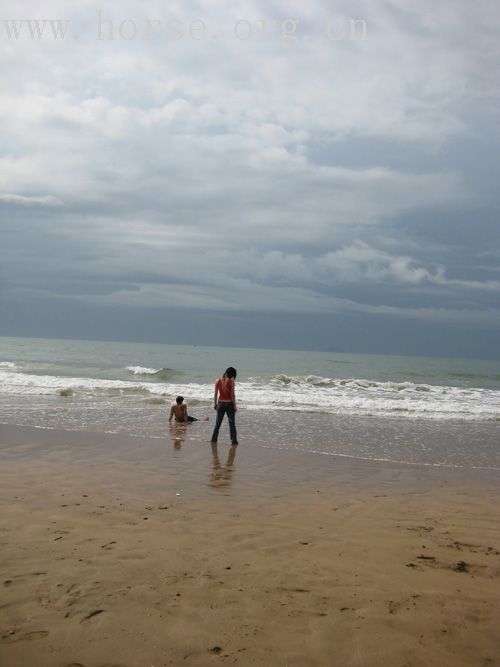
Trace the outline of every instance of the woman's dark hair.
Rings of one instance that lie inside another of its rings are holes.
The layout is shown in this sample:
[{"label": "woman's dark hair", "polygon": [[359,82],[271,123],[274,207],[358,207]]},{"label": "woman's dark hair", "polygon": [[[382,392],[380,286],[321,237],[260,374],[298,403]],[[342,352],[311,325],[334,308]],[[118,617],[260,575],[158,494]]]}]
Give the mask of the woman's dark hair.
[{"label": "woman's dark hair", "polygon": [[235,379],[237,375],[237,372],[235,368],[233,367],[228,367],[225,372],[224,374],[227,378],[231,378]]}]

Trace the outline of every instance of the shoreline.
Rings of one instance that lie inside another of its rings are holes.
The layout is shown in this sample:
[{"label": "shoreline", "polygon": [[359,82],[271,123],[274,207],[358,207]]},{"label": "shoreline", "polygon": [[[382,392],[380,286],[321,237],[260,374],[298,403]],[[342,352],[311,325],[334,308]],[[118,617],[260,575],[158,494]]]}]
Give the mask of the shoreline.
[{"label": "shoreline", "polygon": [[[272,413],[259,416],[255,411],[243,409],[238,415],[238,433],[246,448],[261,448],[301,452],[308,456],[317,455],[386,464],[500,471],[499,426],[497,422],[482,422],[430,420],[412,420],[394,417],[360,416],[339,416],[298,412]],[[101,434],[105,436],[164,441],[169,440],[169,430],[166,419],[166,409],[158,409],[158,405],[151,406],[135,405],[132,412],[113,415],[111,422],[95,419],[95,413],[74,413],[72,403],[66,404],[64,398],[58,404],[54,404],[51,413],[25,418],[17,422],[0,418],[0,429],[32,428],[36,431]],[[203,446],[209,440],[213,427],[205,418],[213,414],[213,409],[210,415],[198,412],[199,421],[192,424],[187,434],[189,440]],[[37,424],[41,418],[45,421],[43,427]],[[119,425],[119,430],[110,425]]]},{"label": "shoreline", "polygon": [[317,666],[456,666],[495,665],[499,660],[500,529],[496,512],[500,498],[499,473],[491,471],[409,466],[239,445],[232,462],[228,461],[231,448],[221,442],[216,454],[189,429],[180,439],[161,440],[104,434],[2,426],[0,481],[1,516],[0,533],[3,566],[2,601],[0,608],[0,663],[18,667],[78,664],[93,667],[114,663],[129,667],[211,664]]},{"label": "shoreline", "polygon": [[[68,466],[76,477],[92,475],[93,482],[105,487],[120,479],[127,483],[130,493],[137,487],[155,490],[171,485],[186,489],[192,498],[205,497],[214,466],[214,457],[206,432],[199,429],[199,425],[175,426],[166,432],[164,438],[89,430],[80,431],[0,424],[0,461],[4,466],[16,460],[24,460],[28,470],[30,461],[42,462],[63,473]],[[393,493],[413,491],[435,491],[445,485],[449,488],[472,488],[482,490],[500,488],[500,468],[470,467],[382,460],[318,451],[306,451],[269,445],[262,441],[257,444],[255,435],[248,444],[243,438],[235,451],[231,480],[231,492],[235,498],[241,495],[245,498],[273,496],[277,491],[286,496],[309,492],[313,486],[322,491],[335,489],[343,493],[360,494],[376,492],[383,488]],[[217,454],[222,463],[226,462],[230,448],[230,441],[224,442],[226,434],[221,434]]]}]

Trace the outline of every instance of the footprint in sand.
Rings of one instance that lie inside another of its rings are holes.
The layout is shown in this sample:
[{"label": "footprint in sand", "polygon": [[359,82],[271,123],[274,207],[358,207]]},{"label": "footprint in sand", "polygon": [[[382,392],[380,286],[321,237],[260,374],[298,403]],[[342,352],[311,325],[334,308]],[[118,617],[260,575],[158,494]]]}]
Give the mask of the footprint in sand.
[{"label": "footprint in sand", "polygon": [[445,545],[449,548],[459,550],[465,550],[469,551],[473,553],[479,553],[489,555],[500,555],[499,551],[492,546],[486,547],[482,545],[461,542],[459,541],[455,541],[451,544]]},{"label": "footprint in sand", "polygon": [[116,542],[117,541],[112,541],[106,544],[102,545],[101,544],[101,548],[105,550],[112,550],[114,544],[115,546]]},{"label": "footprint in sand", "polygon": [[44,638],[48,636],[49,635],[49,631],[42,630],[40,631],[35,631],[24,633],[24,634],[20,636],[19,640],[22,641],[30,641]]},{"label": "footprint in sand", "polygon": [[106,610],[102,609],[98,609],[91,612],[81,619],[80,623],[83,623],[88,620],[102,613]]},{"label": "footprint in sand", "polygon": [[389,614],[396,614],[401,610],[406,609],[406,611],[410,611],[412,607],[416,607],[418,598],[421,596],[417,594],[397,601],[390,600],[387,602]]},{"label": "footprint in sand", "polygon": [[39,631],[35,631],[27,632],[17,635],[15,631],[10,632],[1,636],[0,639],[0,643],[11,643],[21,641],[30,641],[44,638],[48,636],[50,632],[43,630]]}]

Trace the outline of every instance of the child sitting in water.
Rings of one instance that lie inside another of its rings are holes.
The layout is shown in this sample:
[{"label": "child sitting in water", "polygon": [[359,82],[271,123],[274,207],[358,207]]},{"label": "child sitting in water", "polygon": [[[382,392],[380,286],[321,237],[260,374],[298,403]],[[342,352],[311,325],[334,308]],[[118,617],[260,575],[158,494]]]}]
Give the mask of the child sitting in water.
[{"label": "child sitting in water", "polygon": [[[176,422],[190,423],[199,420],[196,418],[188,415],[187,406],[184,402],[183,396],[177,396],[175,403],[172,404],[170,411],[170,415],[168,420],[170,423],[175,415]],[[208,421],[208,417],[206,417],[204,421]]]}]

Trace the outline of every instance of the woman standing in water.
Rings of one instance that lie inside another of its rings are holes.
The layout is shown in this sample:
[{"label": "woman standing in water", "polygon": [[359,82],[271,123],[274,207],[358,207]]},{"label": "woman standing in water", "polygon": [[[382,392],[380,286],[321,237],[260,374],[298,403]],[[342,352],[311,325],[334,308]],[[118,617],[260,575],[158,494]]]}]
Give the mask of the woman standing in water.
[{"label": "woman standing in water", "polygon": [[214,408],[217,412],[216,422],[211,441],[212,443],[216,443],[218,438],[220,428],[225,414],[227,414],[232,445],[238,445],[235,421],[235,414],[237,410],[234,388],[234,383],[237,373],[236,368],[228,367],[222,377],[217,378],[215,383],[214,398]]}]

